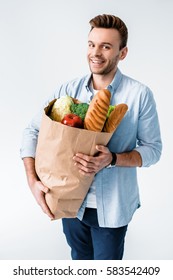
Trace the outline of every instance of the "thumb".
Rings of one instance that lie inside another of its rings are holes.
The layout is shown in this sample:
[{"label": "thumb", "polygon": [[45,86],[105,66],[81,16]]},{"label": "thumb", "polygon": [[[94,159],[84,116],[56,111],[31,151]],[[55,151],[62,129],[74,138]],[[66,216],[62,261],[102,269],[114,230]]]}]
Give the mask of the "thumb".
[{"label": "thumb", "polygon": [[49,188],[45,186],[40,182],[39,187],[39,189],[45,193],[47,193],[49,190]]},{"label": "thumb", "polygon": [[102,145],[96,145],[96,149],[100,152],[104,153],[108,153],[109,151],[110,150],[106,147]]}]

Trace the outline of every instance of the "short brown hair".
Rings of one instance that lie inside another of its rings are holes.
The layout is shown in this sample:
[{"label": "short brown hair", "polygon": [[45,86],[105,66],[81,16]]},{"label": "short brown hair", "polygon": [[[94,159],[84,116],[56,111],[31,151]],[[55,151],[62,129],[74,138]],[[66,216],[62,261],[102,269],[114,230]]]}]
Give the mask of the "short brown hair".
[{"label": "short brown hair", "polygon": [[89,22],[91,26],[91,31],[94,27],[99,28],[112,28],[117,29],[120,35],[121,40],[120,49],[124,48],[127,44],[128,34],[128,30],[125,24],[120,18],[113,15],[103,14],[104,15],[99,15],[90,20]]}]

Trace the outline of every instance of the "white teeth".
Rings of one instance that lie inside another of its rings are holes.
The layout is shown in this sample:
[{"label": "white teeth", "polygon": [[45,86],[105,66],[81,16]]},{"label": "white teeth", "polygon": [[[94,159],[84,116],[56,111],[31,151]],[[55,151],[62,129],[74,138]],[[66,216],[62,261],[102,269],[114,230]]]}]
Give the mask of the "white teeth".
[{"label": "white teeth", "polygon": [[101,64],[102,62],[103,61],[92,60],[93,63]]}]

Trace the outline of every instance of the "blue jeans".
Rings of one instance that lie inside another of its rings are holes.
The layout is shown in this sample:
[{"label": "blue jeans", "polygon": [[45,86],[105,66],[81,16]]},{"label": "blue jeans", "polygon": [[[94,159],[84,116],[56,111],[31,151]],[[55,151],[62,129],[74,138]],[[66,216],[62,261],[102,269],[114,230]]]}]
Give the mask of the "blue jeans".
[{"label": "blue jeans", "polygon": [[98,223],[97,214],[97,210],[90,208],[86,208],[82,222],[77,218],[63,218],[62,220],[63,226],[63,230],[67,240],[67,242],[71,248],[71,255],[73,260],[121,260],[123,256],[124,248],[124,242],[125,236],[127,229],[127,225],[119,228],[105,228],[99,227]]}]

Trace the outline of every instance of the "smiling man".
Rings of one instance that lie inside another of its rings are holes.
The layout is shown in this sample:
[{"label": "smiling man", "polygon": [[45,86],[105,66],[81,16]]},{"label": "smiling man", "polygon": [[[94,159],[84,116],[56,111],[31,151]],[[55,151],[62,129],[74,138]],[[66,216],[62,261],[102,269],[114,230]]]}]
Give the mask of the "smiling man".
[{"label": "smiling man", "polygon": [[[148,167],[155,163],[160,159],[162,147],[158,117],[156,109],[156,105],[151,91],[148,87],[137,81],[129,77],[122,74],[118,67],[118,63],[126,57],[127,53],[127,42],[128,32],[125,23],[118,17],[111,15],[98,15],[90,21],[91,28],[88,38],[88,48],[87,57],[90,70],[90,74],[81,78],[75,79],[60,86],[44,105],[44,107],[52,100],[67,94],[89,104],[97,90],[107,88],[111,93],[111,104],[127,103],[129,109],[107,146],[97,146],[98,154],[93,157],[89,155],[78,153],[74,156],[74,163],[82,174],[86,176],[95,175],[89,191],[80,208],[76,218],[62,218],[63,228],[68,244],[71,248],[72,259],[85,259],[104,260],[108,259],[117,260],[121,260],[123,257],[125,237],[128,225],[132,218],[135,211],[140,205],[139,192],[137,178],[137,167]],[[52,219],[53,215],[47,205],[45,199],[45,193],[49,191],[47,187],[43,185],[37,176],[35,169],[35,154],[42,113],[42,109],[24,131],[23,140],[21,150],[21,156],[24,162],[29,186],[34,196],[44,212]]]}]

